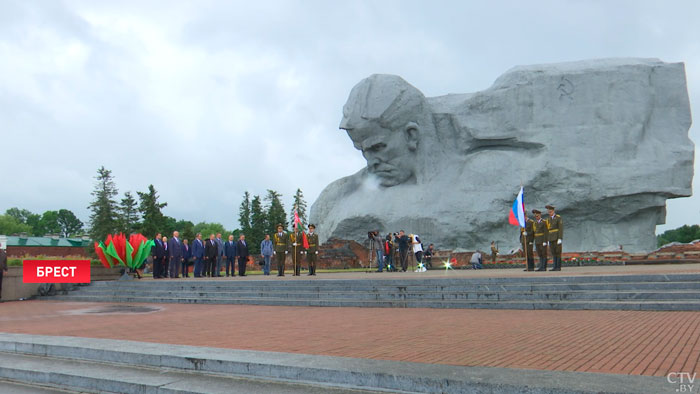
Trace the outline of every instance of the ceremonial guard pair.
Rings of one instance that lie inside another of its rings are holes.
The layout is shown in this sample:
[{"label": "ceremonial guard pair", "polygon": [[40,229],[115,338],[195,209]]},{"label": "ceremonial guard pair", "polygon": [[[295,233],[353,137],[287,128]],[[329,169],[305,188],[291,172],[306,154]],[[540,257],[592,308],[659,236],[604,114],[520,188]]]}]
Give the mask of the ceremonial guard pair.
[{"label": "ceremonial guard pair", "polygon": [[533,243],[534,243],[539,259],[539,266],[536,271],[547,271],[547,246],[552,256],[553,268],[549,271],[561,271],[561,259],[563,232],[563,222],[561,216],[555,213],[555,207],[547,204],[548,216],[542,219],[542,212],[534,208],[532,212],[535,216],[534,220],[526,217],[526,223],[524,228],[521,228],[521,234],[520,239],[526,255],[527,265],[525,271],[535,271],[534,266]]},{"label": "ceremonial guard pair", "polygon": [[284,231],[282,224],[277,224],[277,233],[274,234],[273,238],[275,261],[277,265],[278,272],[278,276],[284,276],[286,255],[291,251],[292,253],[292,260],[294,272],[293,276],[300,276],[300,273],[303,256],[306,256],[309,271],[309,275],[315,276],[319,241],[318,236],[315,232],[315,225],[310,223],[308,235],[299,228],[294,232],[289,234]]}]

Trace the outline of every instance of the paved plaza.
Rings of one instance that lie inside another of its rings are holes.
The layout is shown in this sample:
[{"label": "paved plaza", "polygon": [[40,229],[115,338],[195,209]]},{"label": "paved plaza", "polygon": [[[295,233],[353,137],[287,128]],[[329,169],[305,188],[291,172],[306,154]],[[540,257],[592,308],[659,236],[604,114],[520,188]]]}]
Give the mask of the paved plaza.
[{"label": "paved plaza", "polygon": [[[473,367],[489,367],[546,371],[583,372],[660,377],[679,372],[700,373],[700,312],[592,310],[500,310],[478,309],[317,307],[268,306],[246,305],[66,302],[46,300],[32,300],[0,303],[0,332],[57,336],[130,340],[164,344],[315,355]],[[695,264],[646,266],[578,267],[555,273],[528,273],[519,269],[497,270],[370,274],[361,272],[324,274],[314,279],[346,279],[350,280],[408,278],[414,279],[427,278],[558,276],[699,273],[700,266]],[[277,278],[252,275],[245,278],[220,278],[221,281],[300,280],[293,277]]]}]

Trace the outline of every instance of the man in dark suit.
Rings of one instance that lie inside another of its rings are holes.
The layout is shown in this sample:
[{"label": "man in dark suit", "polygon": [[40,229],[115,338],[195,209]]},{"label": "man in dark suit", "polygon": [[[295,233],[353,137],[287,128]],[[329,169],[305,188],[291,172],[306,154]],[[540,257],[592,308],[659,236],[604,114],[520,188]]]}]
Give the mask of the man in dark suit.
[{"label": "man in dark suit", "polygon": [[209,240],[206,242],[204,255],[205,269],[204,276],[208,276],[210,277],[214,276],[217,263],[217,259],[219,255],[218,250],[218,243],[216,242],[214,234],[211,234]]},{"label": "man in dark suit", "polygon": [[224,253],[224,242],[221,237],[221,233],[217,233],[215,241],[217,242],[218,251],[218,255],[217,260],[215,264],[215,275],[212,275],[217,277],[221,276],[221,271]]},{"label": "man in dark suit", "polygon": [[194,278],[202,278],[202,273],[204,261],[204,241],[202,241],[202,233],[197,233],[197,235],[192,243],[192,257],[194,257]]},{"label": "man in dark suit", "polygon": [[233,235],[229,235],[228,241],[224,245],[224,253],[225,265],[226,277],[229,277],[229,271],[231,276],[235,277],[235,265],[237,253],[236,252],[236,243]]},{"label": "man in dark suit", "polygon": [[169,259],[169,278],[178,278],[180,270],[181,270],[180,266],[183,261],[181,240],[180,242],[179,238],[179,232],[174,230],[172,238],[168,241]]},{"label": "man in dark suit", "polygon": [[153,263],[153,278],[158,279],[163,277],[163,271],[162,267],[165,256],[165,249],[164,245],[162,241],[162,237],[161,233],[157,233],[154,241],[154,245],[152,248],[151,252]]},{"label": "man in dark suit", "polygon": [[192,248],[192,258],[193,256],[195,261],[194,264],[194,277],[202,277],[203,266],[204,250],[205,248],[201,233],[198,233],[193,243]]},{"label": "man in dark suit", "polygon": [[245,272],[246,270],[246,266],[249,256],[249,252],[247,244],[245,240],[245,235],[241,234],[238,241],[236,245],[236,253],[238,257],[239,272],[239,276],[246,276]]},{"label": "man in dark suit", "polygon": [[169,266],[169,257],[170,253],[168,245],[168,241],[167,237],[163,236],[161,240],[162,244],[163,244],[164,254],[161,264],[161,278],[168,278],[169,276],[168,270]]},{"label": "man in dark suit", "polygon": [[190,246],[189,246],[187,238],[182,241],[182,256],[183,260],[182,269],[182,274],[183,278],[189,277],[188,273],[189,271],[188,269],[192,255]]}]

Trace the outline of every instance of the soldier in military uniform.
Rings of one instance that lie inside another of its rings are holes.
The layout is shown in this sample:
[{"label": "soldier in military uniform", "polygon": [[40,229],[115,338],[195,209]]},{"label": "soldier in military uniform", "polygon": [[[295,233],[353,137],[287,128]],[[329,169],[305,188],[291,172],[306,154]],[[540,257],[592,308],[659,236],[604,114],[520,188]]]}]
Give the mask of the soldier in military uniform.
[{"label": "soldier in military uniform", "polygon": [[292,257],[293,261],[294,272],[293,276],[300,276],[300,272],[303,255],[305,251],[303,244],[303,239],[304,233],[301,227],[297,227],[296,232],[292,233],[290,236],[291,247],[293,255]]},{"label": "soldier in military uniform", "polygon": [[315,225],[310,223],[309,227],[309,231],[307,234],[308,245],[309,247],[307,251],[306,250],[309,273],[308,275],[316,276],[316,266],[318,251],[319,241],[318,234],[315,233]]},{"label": "soldier in military uniform", "polygon": [[534,241],[540,262],[537,271],[546,271],[547,263],[547,241],[548,233],[546,220],[541,217],[541,211],[534,209],[532,211],[535,216],[533,223]]},{"label": "soldier in military uniform", "polygon": [[563,222],[560,216],[555,213],[555,207],[551,205],[547,205],[546,208],[548,211],[548,216],[546,220],[548,231],[548,239],[550,251],[552,256],[554,268],[549,271],[561,271],[561,255],[562,249],[563,227]]},{"label": "soldier in military uniform", "polygon": [[521,232],[520,239],[523,249],[526,255],[526,262],[527,266],[525,271],[534,271],[534,257],[533,253],[534,231],[534,222],[532,219],[528,218],[525,212],[525,227],[521,228]]},{"label": "soldier in military uniform", "polygon": [[288,250],[289,239],[288,234],[284,232],[282,224],[277,224],[277,232],[273,236],[273,243],[275,259],[278,271],[278,276],[284,276],[285,266],[285,261]]}]

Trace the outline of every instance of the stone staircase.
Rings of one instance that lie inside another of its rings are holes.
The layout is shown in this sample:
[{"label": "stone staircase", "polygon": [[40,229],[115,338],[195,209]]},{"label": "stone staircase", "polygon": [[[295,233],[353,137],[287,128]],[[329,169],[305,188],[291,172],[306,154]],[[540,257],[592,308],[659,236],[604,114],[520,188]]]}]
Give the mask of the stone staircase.
[{"label": "stone staircase", "polygon": [[447,279],[379,279],[361,280],[321,279],[285,281],[277,280],[219,280],[195,279],[172,281],[103,281],[80,287],[76,290],[44,299],[95,302],[233,304],[293,306],[358,307],[528,309],[613,310],[700,310],[700,274],[649,274],[645,275],[527,277]]},{"label": "stone staircase", "polygon": [[661,393],[673,388],[664,377],[639,376],[479,367],[471,367],[271,352],[225,349],[104,339],[1,333],[0,338],[0,384],[7,382],[29,385],[36,390],[22,392],[44,392],[43,387],[85,393],[185,394],[273,393],[286,394],[350,394],[395,392],[402,393],[572,393]]}]

